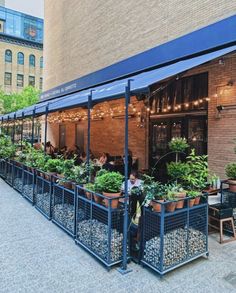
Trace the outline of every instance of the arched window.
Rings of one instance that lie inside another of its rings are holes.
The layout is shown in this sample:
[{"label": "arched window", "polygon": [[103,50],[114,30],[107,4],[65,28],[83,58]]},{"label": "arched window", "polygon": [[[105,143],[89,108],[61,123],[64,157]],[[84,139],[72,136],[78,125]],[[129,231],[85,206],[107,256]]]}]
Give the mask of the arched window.
[{"label": "arched window", "polygon": [[5,51],[5,62],[13,63],[12,62],[12,51],[8,49],[8,50]]},{"label": "arched window", "polygon": [[24,65],[24,54],[21,52],[19,52],[17,56],[17,60],[18,64],[23,65]]},{"label": "arched window", "polygon": [[40,68],[43,68],[43,57],[40,57]]},{"label": "arched window", "polygon": [[29,64],[31,67],[35,67],[35,56],[34,55],[30,55],[29,58]]}]

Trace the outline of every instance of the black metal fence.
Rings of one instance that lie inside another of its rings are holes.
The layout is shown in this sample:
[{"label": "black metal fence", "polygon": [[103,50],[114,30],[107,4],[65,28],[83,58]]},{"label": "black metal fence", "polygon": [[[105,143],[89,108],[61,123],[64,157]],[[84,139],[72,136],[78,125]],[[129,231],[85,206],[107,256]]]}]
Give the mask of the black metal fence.
[{"label": "black metal fence", "polygon": [[76,224],[76,243],[83,247],[97,258],[108,267],[121,262],[123,254],[123,232],[124,206],[120,202],[118,207],[114,209],[112,207],[112,201],[118,199],[111,199],[87,190],[77,185]]},{"label": "black metal fence", "polygon": [[13,184],[13,161],[9,160],[6,160],[6,175],[5,179],[8,184],[12,186]]},{"label": "black metal fence", "polygon": [[63,179],[54,176],[53,185],[53,189],[52,212],[52,221],[74,238],[76,234],[76,222],[75,218],[76,200],[75,185],[70,182],[66,181]]},{"label": "black metal fence", "polygon": [[52,196],[52,176],[46,173],[40,171],[36,171],[36,183],[35,196],[34,201],[36,209],[40,211],[46,218],[51,219]]},{"label": "black metal fence", "polygon": [[30,167],[23,166],[23,182],[22,195],[33,204],[34,204],[34,199],[35,181],[35,170],[32,168],[28,168]]},{"label": "black metal fence", "polygon": [[142,236],[142,263],[150,267],[162,275],[175,268],[203,255],[208,255],[208,208],[207,197],[201,199],[201,203],[192,207],[189,207],[189,200],[191,199],[186,198],[184,208],[171,212],[166,212],[166,205],[169,203],[161,203],[161,212],[155,212],[148,208],[144,209]]},{"label": "black metal fence", "polygon": [[0,175],[4,180],[6,177],[6,160],[4,159],[0,159]]},{"label": "black metal fence", "polygon": [[22,193],[23,183],[23,165],[21,163],[17,162],[13,162],[13,184],[14,190],[15,188],[18,192]]}]

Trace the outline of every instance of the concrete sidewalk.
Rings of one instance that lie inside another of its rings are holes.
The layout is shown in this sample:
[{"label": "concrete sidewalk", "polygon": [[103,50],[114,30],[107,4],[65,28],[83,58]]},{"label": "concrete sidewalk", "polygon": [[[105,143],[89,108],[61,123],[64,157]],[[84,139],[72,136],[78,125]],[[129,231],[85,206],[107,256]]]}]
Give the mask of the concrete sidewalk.
[{"label": "concrete sidewalk", "polygon": [[0,293],[33,292],[56,293],[79,292],[143,292],[147,293],[152,292],[196,292],[236,292],[236,241],[223,245],[219,245],[214,237],[210,236],[210,259],[201,258],[168,274],[162,279],[150,270],[132,263],[128,266],[134,270],[123,277],[114,267],[110,272],[89,254],[74,243],[73,239],[67,236],[63,231],[46,219],[18,193],[0,179]]}]

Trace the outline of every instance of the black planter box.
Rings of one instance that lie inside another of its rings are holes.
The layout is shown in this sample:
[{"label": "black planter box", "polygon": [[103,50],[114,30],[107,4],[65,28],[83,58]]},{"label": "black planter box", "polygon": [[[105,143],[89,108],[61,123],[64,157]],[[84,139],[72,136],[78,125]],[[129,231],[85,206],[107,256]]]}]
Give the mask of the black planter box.
[{"label": "black planter box", "polygon": [[233,209],[229,206],[225,204],[222,204],[218,203],[220,204],[215,204],[210,206],[209,209],[209,215],[218,219],[222,219],[232,217],[233,213]]}]

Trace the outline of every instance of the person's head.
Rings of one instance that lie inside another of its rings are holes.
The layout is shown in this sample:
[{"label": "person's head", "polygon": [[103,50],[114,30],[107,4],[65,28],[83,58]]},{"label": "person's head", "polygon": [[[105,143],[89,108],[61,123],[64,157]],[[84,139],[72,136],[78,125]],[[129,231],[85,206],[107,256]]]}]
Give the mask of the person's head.
[{"label": "person's head", "polygon": [[47,142],[46,143],[46,147],[50,147],[51,146],[51,142],[49,141]]},{"label": "person's head", "polygon": [[86,153],[84,152],[81,153],[81,158],[85,158],[86,157]]},{"label": "person's head", "polygon": [[134,184],[138,178],[138,172],[136,170],[132,170],[130,174],[130,178],[129,178],[131,183]]}]

